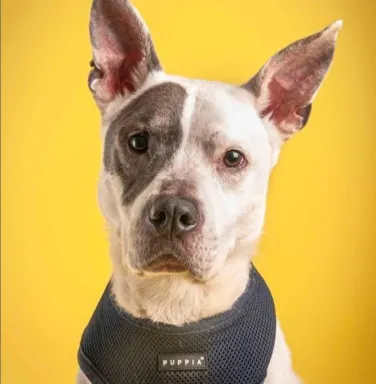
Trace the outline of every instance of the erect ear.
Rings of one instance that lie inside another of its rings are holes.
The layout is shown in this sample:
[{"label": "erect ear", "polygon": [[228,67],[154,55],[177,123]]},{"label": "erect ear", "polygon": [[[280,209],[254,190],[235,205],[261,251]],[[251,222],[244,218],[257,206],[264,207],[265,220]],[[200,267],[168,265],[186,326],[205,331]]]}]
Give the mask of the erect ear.
[{"label": "erect ear", "polygon": [[318,33],[292,43],[272,57],[250,81],[242,86],[255,95],[256,99],[256,106],[260,116],[270,122],[283,140],[290,138],[293,134],[302,129],[307,122],[311,111],[311,104],[332,62],[337,34],[342,25],[342,21],[337,21]]},{"label": "erect ear", "polygon": [[93,52],[93,59],[91,63],[93,69],[90,73],[88,82],[96,100],[101,109],[105,108],[107,104],[119,95],[127,95],[132,93],[142,86],[149,74],[154,71],[162,70],[161,66],[155,52],[151,38],[146,26],[138,12],[128,0],[94,0],[91,10],[90,34]]}]

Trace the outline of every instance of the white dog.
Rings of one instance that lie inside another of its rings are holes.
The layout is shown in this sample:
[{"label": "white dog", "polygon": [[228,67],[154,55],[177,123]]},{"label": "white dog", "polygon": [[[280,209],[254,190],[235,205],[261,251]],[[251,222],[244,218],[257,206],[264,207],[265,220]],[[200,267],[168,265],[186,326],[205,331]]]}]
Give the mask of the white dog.
[{"label": "white dog", "polygon": [[265,283],[250,262],[250,254],[261,236],[270,173],[277,161],[283,143],[304,127],[309,117],[312,102],[332,62],[336,38],[343,22],[337,21],[318,33],[293,43],[272,57],[251,80],[240,87],[167,75],[162,69],[147,28],[136,9],[126,0],[93,0],[90,28],[93,56],[89,85],[102,115],[103,163],[99,186],[100,206],[109,228],[113,276],[83,336],[79,354],[80,368],[77,383],[121,384],[126,383],[220,383],[291,384],[300,382],[292,368],[289,350],[274,312],[273,301]]}]

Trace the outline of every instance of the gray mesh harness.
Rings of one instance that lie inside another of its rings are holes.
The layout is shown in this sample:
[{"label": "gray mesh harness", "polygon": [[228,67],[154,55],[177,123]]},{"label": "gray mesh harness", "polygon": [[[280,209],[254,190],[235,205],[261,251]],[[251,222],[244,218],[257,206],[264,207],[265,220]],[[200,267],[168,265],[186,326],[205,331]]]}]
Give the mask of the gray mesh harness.
[{"label": "gray mesh harness", "polygon": [[110,294],[111,283],[108,284],[83,334],[78,354],[79,366],[91,382],[97,384],[258,384],[262,384],[265,380],[275,341],[276,319],[274,304],[269,289],[260,274],[252,266],[248,287],[230,310],[219,315],[180,327],[155,323],[145,319],[136,319],[120,309],[114,302]]}]

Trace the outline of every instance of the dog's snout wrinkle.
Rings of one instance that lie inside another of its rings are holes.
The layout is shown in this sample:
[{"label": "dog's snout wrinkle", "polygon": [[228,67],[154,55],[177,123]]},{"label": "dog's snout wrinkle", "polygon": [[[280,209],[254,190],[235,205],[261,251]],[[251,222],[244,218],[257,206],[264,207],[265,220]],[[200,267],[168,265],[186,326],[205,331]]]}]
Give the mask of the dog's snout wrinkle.
[{"label": "dog's snout wrinkle", "polygon": [[148,219],[156,231],[159,236],[168,236],[170,239],[174,237],[183,235],[183,234],[191,231],[198,225],[198,211],[194,203],[185,197],[162,197],[154,201],[149,208]]}]

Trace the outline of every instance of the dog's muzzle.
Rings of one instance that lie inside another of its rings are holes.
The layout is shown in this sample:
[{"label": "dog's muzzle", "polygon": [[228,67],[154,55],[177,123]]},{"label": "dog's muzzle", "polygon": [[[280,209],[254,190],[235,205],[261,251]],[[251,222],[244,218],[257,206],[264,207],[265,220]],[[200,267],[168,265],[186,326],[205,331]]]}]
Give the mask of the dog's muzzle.
[{"label": "dog's muzzle", "polygon": [[179,272],[188,270],[192,270],[193,264],[197,264],[199,258],[197,254],[197,238],[200,234],[203,222],[203,216],[198,202],[187,196],[174,196],[162,194],[156,197],[149,202],[145,207],[138,226],[139,230],[136,234],[136,250],[135,266],[138,270],[157,272]]}]

